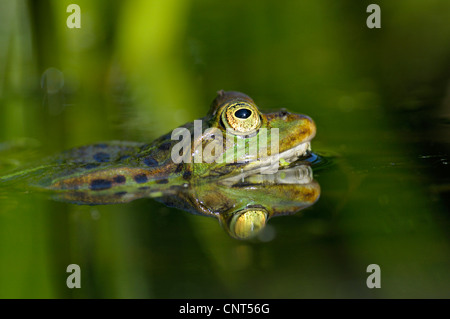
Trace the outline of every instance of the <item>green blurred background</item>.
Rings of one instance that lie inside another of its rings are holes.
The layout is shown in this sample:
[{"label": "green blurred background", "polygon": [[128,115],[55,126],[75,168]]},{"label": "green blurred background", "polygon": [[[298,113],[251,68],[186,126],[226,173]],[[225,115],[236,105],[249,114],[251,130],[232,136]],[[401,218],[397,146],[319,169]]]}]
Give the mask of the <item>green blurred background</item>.
[{"label": "green blurred background", "polygon": [[[322,189],[321,199],[312,207],[296,215],[271,219],[266,239],[243,242],[230,238],[214,219],[192,215],[145,199],[122,205],[88,207],[55,202],[34,196],[0,191],[0,298],[405,298],[450,297],[449,169],[450,121],[450,2],[445,0],[376,1],[381,8],[381,30],[366,27],[368,1],[267,1],[145,0],[123,1],[0,0],[0,173],[28,163],[32,159],[75,146],[110,140],[150,141],[180,125],[203,116],[219,89],[242,91],[252,97],[262,110],[284,108],[313,117],[319,129],[312,148],[330,158],[332,164],[315,172]],[[66,266],[74,263],[81,266],[81,289],[66,288]],[[366,266],[375,263],[381,266],[381,289],[366,288]],[[66,28],[67,6],[73,2],[81,7],[81,29]]]}]

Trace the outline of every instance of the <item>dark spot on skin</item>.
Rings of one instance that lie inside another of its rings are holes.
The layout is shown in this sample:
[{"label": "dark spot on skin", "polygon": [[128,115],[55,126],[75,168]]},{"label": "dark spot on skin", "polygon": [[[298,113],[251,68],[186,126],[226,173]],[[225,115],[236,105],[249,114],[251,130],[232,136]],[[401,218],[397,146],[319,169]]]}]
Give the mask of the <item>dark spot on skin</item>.
[{"label": "dark spot on skin", "polygon": [[175,170],[175,173],[177,173],[181,172],[183,168],[183,164],[178,164]]},{"label": "dark spot on skin", "polygon": [[90,182],[90,189],[93,190],[103,190],[111,188],[112,184],[111,181],[102,179],[97,179]]},{"label": "dark spot on skin", "polygon": [[100,152],[98,153],[97,153],[93,156],[96,161],[99,162],[108,162],[110,159],[110,155],[108,153]]},{"label": "dark spot on skin", "polygon": [[115,176],[113,179],[114,182],[120,184],[125,183],[126,179],[125,176],[121,175],[117,175],[119,176]]},{"label": "dark spot on skin", "polygon": [[147,190],[151,187],[146,186],[144,187],[140,187],[139,190]]},{"label": "dark spot on skin", "polygon": [[127,159],[131,157],[130,155],[123,155],[125,156],[121,156],[119,159],[119,160],[123,160]]},{"label": "dark spot on skin", "polygon": [[134,180],[138,183],[144,183],[148,181],[148,179],[146,175],[144,174],[139,174],[135,176],[134,175]]},{"label": "dark spot on skin", "polygon": [[108,145],[104,143],[99,143],[101,144],[96,144],[95,147],[105,149],[103,148],[107,148]]},{"label": "dark spot on skin", "polygon": [[168,179],[160,179],[162,180],[157,180],[156,183],[159,184],[167,184],[169,182]]},{"label": "dark spot on skin", "polygon": [[191,172],[190,171],[186,171],[183,175],[183,178],[186,180],[190,179],[191,175]]},{"label": "dark spot on skin", "polygon": [[118,197],[121,197],[125,195],[126,194],[128,193],[125,191],[121,191],[123,192],[116,192],[114,195]]},{"label": "dark spot on skin", "polygon": [[169,150],[172,144],[171,142],[167,142],[162,144],[158,147],[159,150],[163,150],[165,151]]},{"label": "dark spot on skin", "polygon": [[101,165],[97,163],[91,163],[84,166],[85,169],[92,169],[97,167]]},{"label": "dark spot on skin", "polygon": [[153,167],[158,166],[158,162],[152,157],[150,156],[148,156],[143,159],[144,164],[150,167]]}]

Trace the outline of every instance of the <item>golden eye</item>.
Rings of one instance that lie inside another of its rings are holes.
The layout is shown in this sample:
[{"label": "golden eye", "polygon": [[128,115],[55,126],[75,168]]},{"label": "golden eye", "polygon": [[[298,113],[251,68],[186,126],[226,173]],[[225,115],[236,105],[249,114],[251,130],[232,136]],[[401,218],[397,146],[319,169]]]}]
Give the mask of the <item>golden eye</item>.
[{"label": "golden eye", "polygon": [[267,210],[260,208],[250,208],[239,212],[232,216],[228,224],[228,229],[231,235],[236,238],[241,239],[247,239],[254,236],[258,233],[265,227],[267,219]]},{"label": "golden eye", "polygon": [[245,102],[240,102],[229,105],[222,114],[222,121],[225,127],[233,130],[235,134],[240,135],[246,135],[250,134],[254,132],[260,127],[261,123],[259,112],[255,106]]}]

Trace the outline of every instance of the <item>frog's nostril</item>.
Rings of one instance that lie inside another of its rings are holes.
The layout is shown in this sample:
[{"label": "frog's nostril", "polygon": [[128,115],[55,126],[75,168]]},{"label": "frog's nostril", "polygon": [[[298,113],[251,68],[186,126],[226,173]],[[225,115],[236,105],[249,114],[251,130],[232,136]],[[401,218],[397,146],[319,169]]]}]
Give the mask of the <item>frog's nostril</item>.
[{"label": "frog's nostril", "polygon": [[284,117],[284,116],[288,115],[288,111],[284,109],[283,108],[280,112],[280,116]]}]

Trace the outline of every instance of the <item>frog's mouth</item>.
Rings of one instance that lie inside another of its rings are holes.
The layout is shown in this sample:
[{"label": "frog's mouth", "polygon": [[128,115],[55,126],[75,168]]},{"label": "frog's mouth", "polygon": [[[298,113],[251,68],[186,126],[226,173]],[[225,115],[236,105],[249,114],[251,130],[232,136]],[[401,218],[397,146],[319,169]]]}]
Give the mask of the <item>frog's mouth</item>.
[{"label": "frog's mouth", "polygon": [[240,174],[247,176],[257,173],[264,174],[274,174],[279,170],[287,167],[294,162],[302,158],[309,156],[311,149],[311,142],[303,142],[296,146],[280,153],[258,159],[257,161],[247,163],[241,170]]},{"label": "frog's mouth", "polygon": [[284,161],[288,164],[298,160],[299,158],[307,156],[311,150],[311,144],[310,142],[306,142],[298,145],[281,153],[274,155],[275,159],[278,155],[278,160],[280,161]]}]

